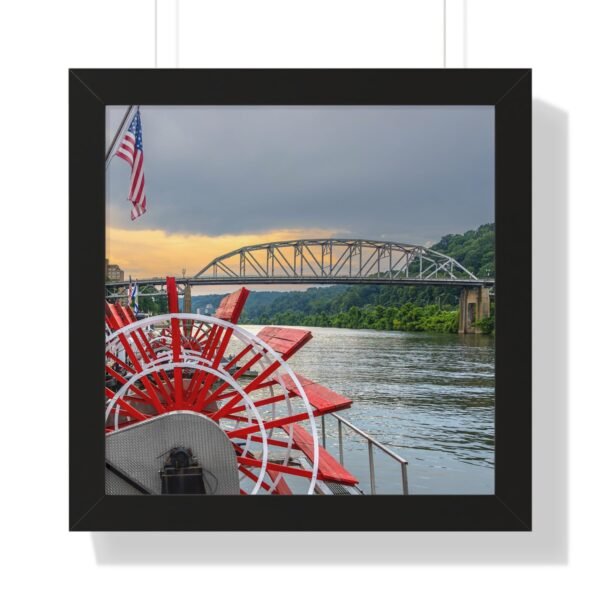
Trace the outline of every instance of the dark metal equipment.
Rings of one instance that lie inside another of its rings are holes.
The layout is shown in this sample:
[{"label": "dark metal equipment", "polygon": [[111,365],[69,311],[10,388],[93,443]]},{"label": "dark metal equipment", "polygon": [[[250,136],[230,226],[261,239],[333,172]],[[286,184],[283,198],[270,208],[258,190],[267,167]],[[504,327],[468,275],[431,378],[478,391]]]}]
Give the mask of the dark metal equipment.
[{"label": "dark metal equipment", "polygon": [[160,472],[161,482],[161,494],[206,494],[206,488],[204,482],[203,469],[199,465],[197,460],[193,455],[191,450],[183,447],[176,447],[171,450],[165,463],[163,468]]}]

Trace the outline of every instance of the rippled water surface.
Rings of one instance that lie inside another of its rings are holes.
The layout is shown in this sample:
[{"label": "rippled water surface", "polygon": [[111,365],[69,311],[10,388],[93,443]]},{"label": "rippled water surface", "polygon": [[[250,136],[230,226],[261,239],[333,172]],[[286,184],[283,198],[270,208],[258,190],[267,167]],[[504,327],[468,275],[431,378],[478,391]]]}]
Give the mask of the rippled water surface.
[{"label": "rippled water surface", "polygon": [[[494,490],[494,342],[489,336],[370,331],[323,328],[310,328],[314,338],[289,361],[294,370],[353,400],[353,406],[340,414],[408,460],[409,487],[411,494],[491,494]],[[360,479],[362,490],[369,492],[368,454],[366,444],[353,434],[344,436],[344,465]],[[375,451],[377,493],[401,493],[400,469],[398,464],[382,453]],[[327,417],[327,450],[337,457],[337,422],[333,417]],[[261,327],[247,326],[249,330],[256,332]]]}]

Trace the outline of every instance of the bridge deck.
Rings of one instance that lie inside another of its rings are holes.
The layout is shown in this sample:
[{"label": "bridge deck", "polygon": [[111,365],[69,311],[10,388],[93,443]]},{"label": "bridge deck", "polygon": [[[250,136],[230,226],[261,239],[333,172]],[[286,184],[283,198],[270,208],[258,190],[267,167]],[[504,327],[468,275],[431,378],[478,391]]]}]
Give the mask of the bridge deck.
[{"label": "bridge deck", "polygon": [[[482,279],[478,280],[468,279],[420,279],[398,278],[366,278],[344,277],[302,277],[294,278],[280,277],[262,278],[258,277],[228,278],[204,278],[178,279],[176,284],[181,287],[180,293],[184,293],[182,288],[188,285],[193,286],[226,285],[234,286],[258,284],[265,285],[336,285],[386,285],[421,286],[467,288],[493,287],[496,281],[492,279]],[[164,281],[159,279],[138,280],[139,296],[154,296],[163,294]],[[125,297],[128,283],[122,282],[106,282],[105,286],[109,297]],[[159,291],[146,292],[141,288],[151,285]],[[120,289],[123,293],[119,294]]]}]

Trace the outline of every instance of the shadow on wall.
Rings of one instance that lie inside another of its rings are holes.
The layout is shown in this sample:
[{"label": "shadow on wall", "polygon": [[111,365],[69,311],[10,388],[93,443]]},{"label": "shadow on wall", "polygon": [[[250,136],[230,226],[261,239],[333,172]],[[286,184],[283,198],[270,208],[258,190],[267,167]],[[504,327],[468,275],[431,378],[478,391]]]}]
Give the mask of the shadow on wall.
[{"label": "shadow on wall", "polygon": [[98,565],[132,564],[353,564],[564,564],[568,558],[567,534],[567,287],[564,282],[567,276],[568,114],[540,100],[533,102],[533,362],[533,437],[535,445],[533,455],[533,533],[393,533],[235,533],[191,532],[91,533]]}]

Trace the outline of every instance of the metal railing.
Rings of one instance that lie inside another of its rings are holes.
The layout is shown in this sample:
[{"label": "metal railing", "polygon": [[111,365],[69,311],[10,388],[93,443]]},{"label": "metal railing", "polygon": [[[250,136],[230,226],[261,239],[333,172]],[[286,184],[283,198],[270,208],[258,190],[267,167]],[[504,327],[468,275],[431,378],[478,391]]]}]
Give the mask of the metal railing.
[{"label": "metal railing", "polygon": [[[343,447],[343,425],[349,428],[367,441],[369,457],[369,469],[371,493],[372,495],[376,494],[375,470],[373,448],[377,447],[401,465],[402,490],[404,495],[408,495],[408,461],[403,458],[342,417],[335,413],[328,413],[336,419],[338,423],[338,440],[339,460],[340,464],[344,465]],[[322,447],[326,448],[327,439],[326,436],[326,430],[325,415],[322,415]]]}]

